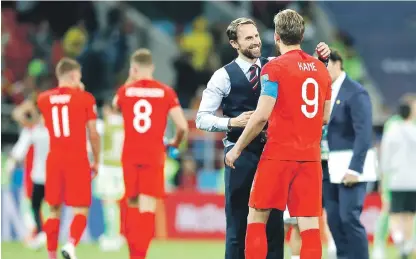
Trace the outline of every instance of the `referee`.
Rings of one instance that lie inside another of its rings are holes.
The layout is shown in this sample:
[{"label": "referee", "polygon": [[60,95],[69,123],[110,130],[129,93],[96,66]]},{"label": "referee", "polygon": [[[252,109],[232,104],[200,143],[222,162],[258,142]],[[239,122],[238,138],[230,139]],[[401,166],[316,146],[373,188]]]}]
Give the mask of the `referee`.
[{"label": "referee", "polygon": [[[196,125],[198,129],[213,132],[226,132],[226,137],[223,141],[225,148],[225,154],[232,148],[238,139],[252,114],[256,108],[261,88],[259,80],[260,69],[272,58],[261,57],[261,40],[255,23],[250,18],[238,18],[230,23],[226,32],[230,43],[239,55],[235,60],[215,72],[208,83],[203,93],[202,100],[196,118]],[[248,211],[248,202],[252,183],[263,148],[266,141],[266,136],[264,132],[251,142],[234,164],[235,169],[225,166],[225,199],[226,227],[226,244],[225,259],[244,259],[245,239]],[[284,236],[283,211],[272,210],[267,226],[268,250],[267,259],[284,259]],[[318,50],[323,56],[329,56],[329,49],[325,44],[321,44]],[[214,116],[216,112],[221,105],[224,117]]]}]

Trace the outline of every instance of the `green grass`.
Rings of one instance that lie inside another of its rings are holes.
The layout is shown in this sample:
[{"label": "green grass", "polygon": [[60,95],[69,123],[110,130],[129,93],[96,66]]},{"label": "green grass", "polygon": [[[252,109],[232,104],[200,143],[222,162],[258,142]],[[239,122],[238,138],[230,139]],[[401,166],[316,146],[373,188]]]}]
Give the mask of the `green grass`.
[{"label": "green grass", "polygon": [[[149,254],[148,259],[224,259],[224,242],[218,241],[184,241],[179,240],[175,241],[153,241]],[[11,243],[7,242],[1,242],[1,259],[47,259],[47,254],[45,249],[38,251],[33,251],[26,248],[21,243],[15,242]],[[128,252],[127,247],[124,246],[120,252],[102,252],[96,244],[81,244],[77,249],[77,255],[78,259],[128,259]],[[393,248],[389,247],[386,258],[392,259],[397,257]],[[288,253],[285,258],[290,258]]]}]

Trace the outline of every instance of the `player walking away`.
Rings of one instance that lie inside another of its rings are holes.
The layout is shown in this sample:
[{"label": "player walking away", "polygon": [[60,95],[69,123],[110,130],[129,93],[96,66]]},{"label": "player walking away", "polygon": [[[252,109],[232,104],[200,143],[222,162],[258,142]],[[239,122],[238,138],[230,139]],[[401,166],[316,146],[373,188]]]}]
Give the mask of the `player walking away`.
[{"label": "player walking away", "polygon": [[250,196],[248,222],[246,237],[246,259],[265,259],[267,254],[267,243],[265,225],[268,219],[270,211],[274,208],[283,211],[287,205],[291,215],[297,218],[302,241],[300,259],[317,259],[322,257],[322,250],[319,227],[319,218],[322,214],[322,173],[320,147],[320,142],[322,135],[322,125],[328,122],[331,93],[331,79],[324,64],[301,50],[300,45],[303,38],[304,28],[304,19],[296,12],[290,9],[279,12],[274,18],[275,28],[275,41],[282,55],[266,64],[261,73],[262,92],[256,110],[252,115],[243,133],[232,150],[227,153],[226,162],[229,166],[234,167],[234,162],[252,139],[258,135],[268,120],[268,139],[260,160]]},{"label": "player walking away", "polygon": [[[390,181],[389,174],[384,174],[379,184],[383,203],[383,207],[379,217],[377,221],[377,225],[376,230],[374,234],[374,247],[372,255],[374,259],[381,259],[385,258],[385,247],[389,234],[389,214],[391,199],[391,193],[388,187]],[[396,114],[391,117],[385,122],[383,130],[383,134],[386,134],[393,129],[403,121],[400,115]],[[401,103],[411,103],[416,101],[416,95],[412,94],[405,94],[401,99]],[[416,252],[416,216],[414,219],[414,234],[415,254]]]},{"label": "player walking away", "polygon": [[124,135],[123,119],[121,115],[113,109],[111,103],[103,105],[103,121],[97,119],[97,128],[102,138],[102,149],[99,169],[100,173],[95,180],[95,192],[102,201],[103,205],[104,227],[104,233],[99,239],[100,248],[104,251],[112,251],[119,250],[123,243],[123,239],[120,233],[120,209],[119,202],[122,198],[124,194],[124,183],[121,162],[121,158]]},{"label": "player walking away", "polygon": [[129,248],[131,259],[144,259],[155,231],[155,213],[157,200],[164,197],[164,173],[165,147],[163,140],[168,115],[171,116],[176,127],[176,136],[169,142],[170,146],[178,147],[188,129],[188,124],[175,92],[169,87],[153,79],[154,67],[150,51],[146,49],[139,49],[131,57],[129,74],[130,82],[119,89],[112,103],[121,110],[124,121],[124,130],[125,134],[122,156],[122,163],[126,195],[129,208],[127,212],[125,233]]},{"label": "player walking away", "polygon": [[[44,229],[47,235],[47,248],[50,259],[56,259],[59,233],[61,206],[64,202],[68,206],[73,207],[74,215],[70,228],[70,236],[69,241],[62,249],[62,254],[65,259],[76,259],[75,248],[79,242],[87,224],[88,209],[91,203],[91,168],[95,174],[99,160],[100,144],[100,138],[96,128],[96,106],[94,97],[89,93],[80,89],[81,70],[79,64],[74,60],[67,58],[62,58],[56,68],[56,75],[58,79],[58,87],[41,93],[37,102],[49,133],[50,141],[50,149],[47,160],[46,173],[45,198],[50,206],[50,216],[45,224]],[[94,158],[94,164],[90,166],[88,158],[86,128],[87,128]]]},{"label": "player walking away", "polygon": [[416,121],[416,101],[402,103],[399,108],[399,115],[402,121],[395,126],[383,135],[381,146],[381,164],[384,175],[388,175],[389,181],[386,186],[391,193],[390,210],[390,227],[394,243],[400,250],[401,258],[405,259],[409,258],[413,248],[413,239],[414,219],[416,215],[416,174],[414,174],[414,168],[416,156],[416,126],[414,122]]},{"label": "player walking away", "polygon": [[[23,161],[28,154],[30,149],[33,147],[33,165],[29,176],[33,184],[30,195],[31,201],[31,211],[36,225],[35,236],[27,241],[27,246],[32,249],[40,249],[46,242],[46,235],[43,231],[42,225],[41,208],[44,197],[44,189],[45,179],[46,161],[49,150],[49,138],[48,131],[40,120],[40,116],[36,112],[36,107],[27,103],[23,104],[23,105],[16,107],[13,113],[13,118],[22,125],[27,125],[21,132],[18,141],[13,148],[7,163],[6,169],[9,176],[18,162]],[[30,117],[30,119],[24,117]]]}]

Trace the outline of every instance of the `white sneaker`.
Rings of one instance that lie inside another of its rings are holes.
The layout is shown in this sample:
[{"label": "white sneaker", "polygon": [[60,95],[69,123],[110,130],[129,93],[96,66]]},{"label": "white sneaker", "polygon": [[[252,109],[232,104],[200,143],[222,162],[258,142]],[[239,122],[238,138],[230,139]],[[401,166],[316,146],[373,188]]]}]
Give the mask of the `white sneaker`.
[{"label": "white sneaker", "polygon": [[72,243],[68,243],[64,245],[61,250],[62,256],[66,259],[77,259],[75,253],[75,248],[73,244]]},{"label": "white sneaker", "polygon": [[27,243],[28,248],[35,250],[37,250],[45,246],[47,238],[47,237],[45,232],[40,232],[31,240]]},{"label": "white sneaker", "polygon": [[375,259],[384,259],[385,257],[385,253],[384,249],[383,249],[379,247],[375,247],[373,250],[372,254],[372,258]]}]

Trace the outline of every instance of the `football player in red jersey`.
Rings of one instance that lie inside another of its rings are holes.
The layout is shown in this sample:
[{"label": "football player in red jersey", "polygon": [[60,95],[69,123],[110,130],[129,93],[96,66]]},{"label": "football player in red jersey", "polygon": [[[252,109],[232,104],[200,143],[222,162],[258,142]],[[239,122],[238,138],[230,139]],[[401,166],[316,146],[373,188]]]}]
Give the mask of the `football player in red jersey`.
[{"label": "football player in red jersey", "polygon": [[172,118],[176,128],[176,135],[168,144],[177,148],[188,130],[188,124],[178,100],[177,96],[173,89],[153,79],[154,67],[150,51],[146,49],[139,49],[132,56],[130,61],[129,82],[118,90],[113,102],[116,108],[120,109],[123,115],[125,136],[122,157],[122,165],[123,169],[126,195],[129,208],[127,212],[125,233],[129,247],[131,259],[145,259],[149,245],[154,235],[155,227],[155,213],[157,200],[164,197],[164,175],[165,147],[163,139],[168,116]]},{"label": "football player in red jersey", "polygon": [[304,27],[304,20],[298,13],[292,10],[285,10],[278,13],[275,17],[275,41],[282,55],[266,64],[261,73],[262,93],[256,110],[252,115],[243,133],[232,150],[227,153],[226,162],[231,168],[241,152],[262,129],[268,120],[268,139],[261,157],[250,195],[248,223],[246,237],[246,259],[265,259],[267,254],[267,243],[265,226],[271,209],[285,210],[286,204],[291,215],[297,218],[302,241],[300,259],[319,259],[322,255],[322,249],[319,228],[319,217],[322,213],[322,174],[320,148],[320,142],[322,134],[322,125],[328,123],[331,93],[331,80],[328,72],[324,64],[315,58],[302,51],[300,45],[303,39]]},{"label": "football player in red jersey", "polygon": [[[77,61],[64,57],[56,66],[56,75],[58,79],[58,87],[45,91],[39,95],[37,103],[49,133],[50,141],[50,149],[47,160],[46,171],[45,198],[51,209],[50,216],[46,223],[44,228],[47,235],[47,245],[49,258],[55,259],[58,242],[61,206],[63,203],[74,208],[74,217],[70,227],[70,240],[62,249],[62,254],[65,259],[75,259],[75,247],[79,242],[87,224],[88,209],[91,203],[91,169],[96,174],[99,161],[100,139],[96,129],[96,109],[95,98],[89,93],[80,89],[81,69]],[[94,164],[90,166],[87,151],[87,129],[94,157]]]}]

